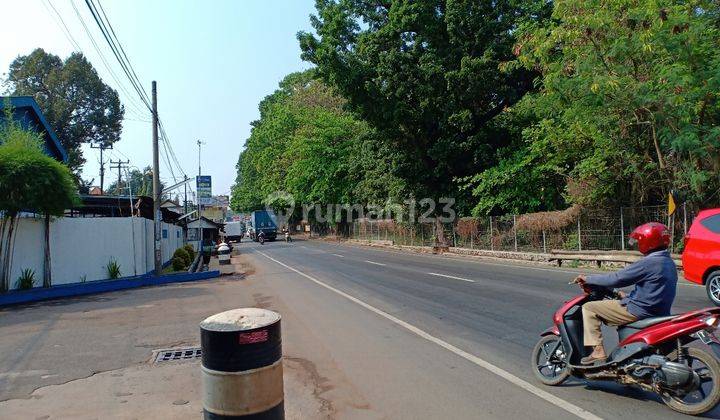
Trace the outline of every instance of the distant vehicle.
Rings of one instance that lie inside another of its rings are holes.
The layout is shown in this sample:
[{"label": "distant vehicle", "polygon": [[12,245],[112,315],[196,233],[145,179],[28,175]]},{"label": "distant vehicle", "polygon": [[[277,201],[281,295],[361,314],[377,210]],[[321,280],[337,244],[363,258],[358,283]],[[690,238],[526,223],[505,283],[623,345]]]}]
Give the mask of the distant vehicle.
[{"label": "distant vehicle", "polygon": [[708,298],[716,305],[720,307],[720,208],[704,210],[697,215],[684,239],[685,245],[682,255],[682,262],[684,277],[691,282],[706,286]]},{"label": "distant vehicle", "polygon": [[273,212],[265,210],[260,210],[251,212],[251,218],[250,223],[253,229],[252,238],[256,242],[258,241],[257,237],[260,231],[264,232],[265,240],[270,241],[274,241],[277,236],[277,224],[275,215]]},{"label": "distant vehicle", "polygon": [[224,227],[226,240],[232,242],[240,242],[244,233],[245,229],[244,222],[234,221],[232,222],[227,222]]}]

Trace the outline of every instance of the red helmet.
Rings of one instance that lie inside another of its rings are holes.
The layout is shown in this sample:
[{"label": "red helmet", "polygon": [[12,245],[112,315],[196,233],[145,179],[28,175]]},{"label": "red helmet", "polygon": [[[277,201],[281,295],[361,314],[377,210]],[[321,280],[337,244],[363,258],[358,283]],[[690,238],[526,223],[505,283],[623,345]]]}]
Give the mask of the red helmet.
[{"label": "red helmet", "polygon": [[656,222],[651,222],[639,226],[633,230],[630,235],[630,245],[632,246],[637,243],[638,249],[643,255],[659,249],[666,249],[669,245],[671,239],[669,229],[664,224]]}]

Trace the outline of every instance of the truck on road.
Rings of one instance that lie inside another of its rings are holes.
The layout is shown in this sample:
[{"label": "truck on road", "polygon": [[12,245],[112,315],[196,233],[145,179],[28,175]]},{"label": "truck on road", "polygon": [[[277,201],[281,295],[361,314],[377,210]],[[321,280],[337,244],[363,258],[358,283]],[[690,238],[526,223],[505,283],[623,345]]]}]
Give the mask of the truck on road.
[{"label": "truck on road", "polygon": [[227,222],[224,227],[225,235],[225,239],[230,242],[240,242],[245,230],[245,226],[243,222],[237,221]]},{"label": "truck on road", "polygon": [[251,237],[254,241],[258,242],[257,236],[261,231],[264,232],[265,240],[274,241],[277,236],[277,227],[276,216],[272,211],[264,210],[258,210],[251,213],[250,225],[252,226]]}]

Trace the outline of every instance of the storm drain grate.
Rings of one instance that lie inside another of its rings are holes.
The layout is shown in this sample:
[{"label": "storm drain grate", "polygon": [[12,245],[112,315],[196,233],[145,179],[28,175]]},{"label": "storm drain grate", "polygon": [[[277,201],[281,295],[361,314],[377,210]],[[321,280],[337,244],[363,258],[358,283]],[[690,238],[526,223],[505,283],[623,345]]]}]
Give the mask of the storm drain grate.
[{"label": "storm drain grate", "polygon": [[201,350],[198,346],[193,348],[185,348],[167,349],[157,350],[155,358],[153,363],[160,363],[165,362],[176,361],[193,360],[201,357]]}]

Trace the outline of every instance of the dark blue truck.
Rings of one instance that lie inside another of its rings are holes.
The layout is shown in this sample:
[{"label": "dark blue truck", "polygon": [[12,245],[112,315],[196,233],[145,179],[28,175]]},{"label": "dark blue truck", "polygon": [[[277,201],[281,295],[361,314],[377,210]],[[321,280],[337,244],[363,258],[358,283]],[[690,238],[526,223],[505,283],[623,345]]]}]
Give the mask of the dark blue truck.
[{"label": "dark blue truck", "polygon": [[251,236],[254,241],[258,241],[257,236],[261,231],[264,232],[265,240],[274,241],[277,236],[277,226],[276,217],[273,212],[265,210],[259,210],[251,212],[251,218],[250,222],[253,228]]}]

